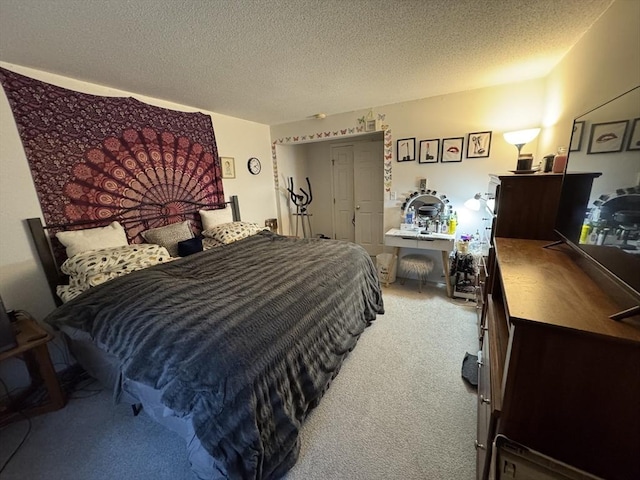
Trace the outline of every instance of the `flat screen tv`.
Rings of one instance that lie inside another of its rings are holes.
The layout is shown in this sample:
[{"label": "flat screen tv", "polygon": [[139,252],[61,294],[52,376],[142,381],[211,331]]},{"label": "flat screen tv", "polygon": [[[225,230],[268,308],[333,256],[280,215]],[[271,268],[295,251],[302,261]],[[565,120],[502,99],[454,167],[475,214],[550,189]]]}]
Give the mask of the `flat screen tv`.
[{"label": "flat screen tv", "polygon": [[[640,85],[574,119],[566,171],[563,180],[555,230],[564,241],[607,275],[623,293],[630,308],[611,316],[617,320],[640,313]],[[590,192],[579,192],[570,172],[594,172],[601,173],[592,181]]]}]

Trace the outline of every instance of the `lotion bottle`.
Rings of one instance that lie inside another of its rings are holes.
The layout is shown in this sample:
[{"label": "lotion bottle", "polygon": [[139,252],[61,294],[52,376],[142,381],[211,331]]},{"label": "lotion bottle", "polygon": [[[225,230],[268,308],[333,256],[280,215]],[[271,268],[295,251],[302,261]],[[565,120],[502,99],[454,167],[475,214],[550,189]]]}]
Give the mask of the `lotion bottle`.
[{"label": "lotion bottle", "polygon": [[453,215],[450,217],[449,222],[449,229],[448,233],[451,234],[455,234],[457,226],[457,213],[454,211]]}]

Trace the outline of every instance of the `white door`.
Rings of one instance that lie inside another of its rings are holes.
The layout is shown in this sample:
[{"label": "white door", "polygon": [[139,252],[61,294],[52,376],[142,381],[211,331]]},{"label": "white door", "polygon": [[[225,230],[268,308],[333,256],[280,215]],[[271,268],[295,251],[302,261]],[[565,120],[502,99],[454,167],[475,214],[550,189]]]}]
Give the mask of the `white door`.
[{"label": "white door", "polygon": [[334,213],[334,237],[339,240],[351,241],[355,241],[355,234],[353,221],[354,219],[354,150],[352,145],[346,146],[332,146],[331,150],[333,170],[333,179],[334,201],[333,209]]},{"label": "white door", "polygon": [[381,140],[373,142],[363,142],[354,144],[354,172],[355,232],[355,242],[365,248],[370,255],[374,256],[383,252],[384,244],[383,226],[384,204],[383,170],[384,166],[383,157],[383,145]]}]

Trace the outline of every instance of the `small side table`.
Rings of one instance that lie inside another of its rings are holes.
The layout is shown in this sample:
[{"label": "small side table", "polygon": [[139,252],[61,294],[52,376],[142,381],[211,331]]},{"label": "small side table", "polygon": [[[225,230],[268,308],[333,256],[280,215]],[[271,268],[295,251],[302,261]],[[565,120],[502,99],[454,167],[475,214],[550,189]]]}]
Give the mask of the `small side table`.
[{"label": "small side table", "polygon": [[[19,312],[17,321],[13,325],[16,336],[17,346],[10,350],[0,353],[0,361],[20,355],[23,357],[31,378],[31,385],[24,391],[7,404],[0,404],[0,427],[26,416],[30,417],[62,408],[65,404],[66,400],[59,383],[48,352],[47,343],[54,338],[31,317],[27,314]],[[42,404],[27,408],[21,408],[21,403],[41,384],[45,384],[49,399]]]}]

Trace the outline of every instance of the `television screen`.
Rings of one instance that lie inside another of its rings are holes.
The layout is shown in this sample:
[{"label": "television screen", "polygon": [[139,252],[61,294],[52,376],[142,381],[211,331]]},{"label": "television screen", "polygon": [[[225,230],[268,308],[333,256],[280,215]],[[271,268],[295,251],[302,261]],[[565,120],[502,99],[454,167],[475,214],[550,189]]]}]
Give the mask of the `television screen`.
[{"label": "television screen", "polygon": [[[640,301],[640,85],[575,119],[566,170],[563,179],[560,204],[556,221],[556,231],[563,240],[583,254],[607,273],[626,291],[631,294],[636,302]],[[590,185],[590,191],[581,191],[572,172],[593,172],[598,174]]]}]

